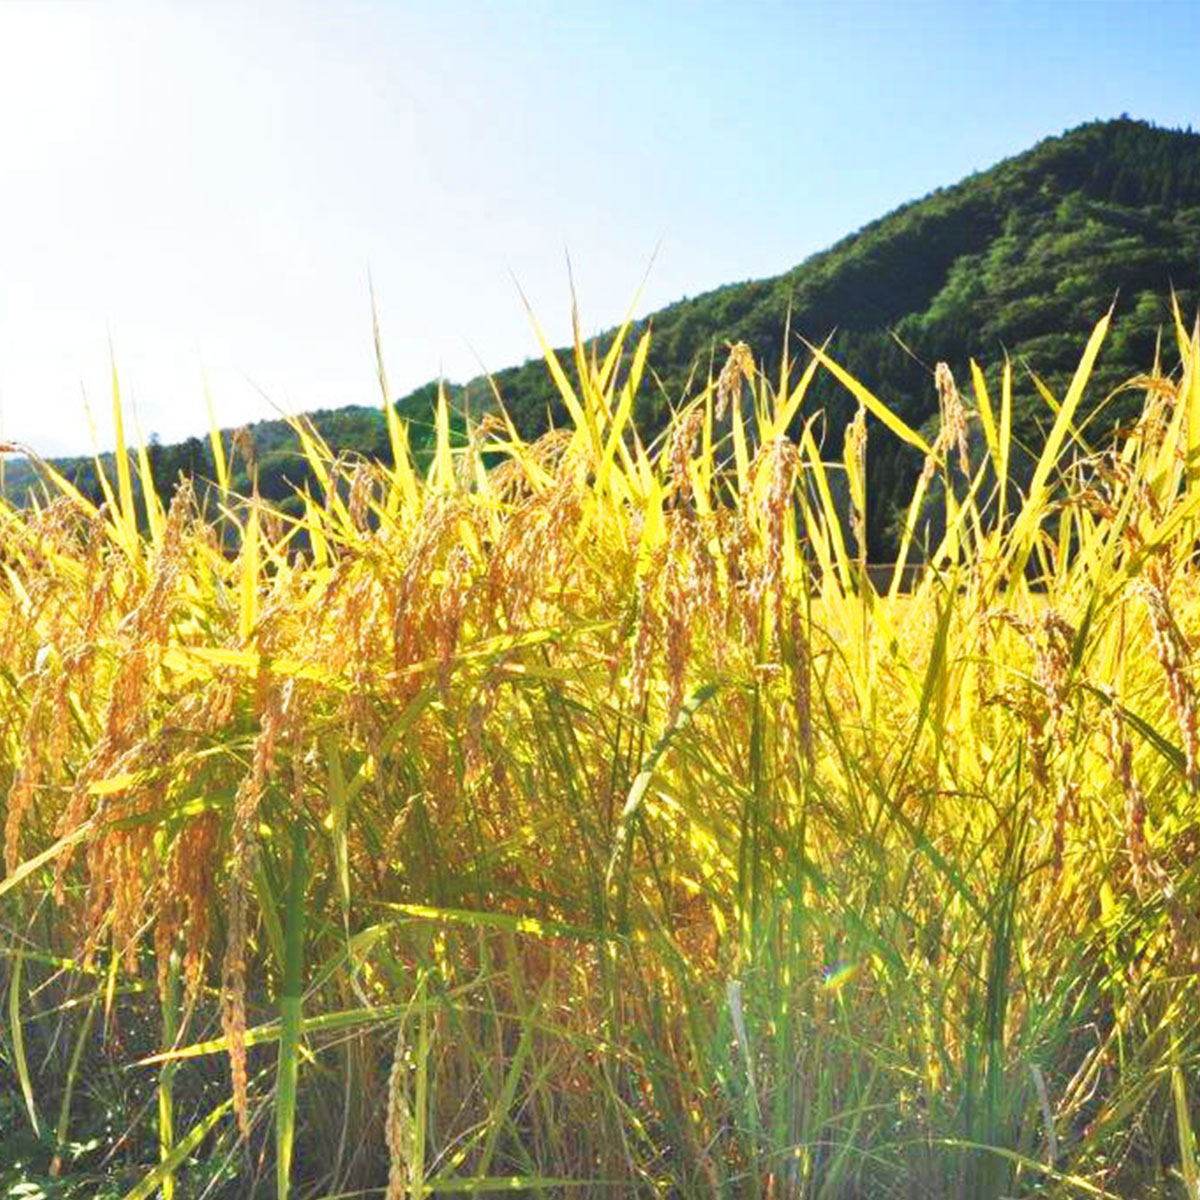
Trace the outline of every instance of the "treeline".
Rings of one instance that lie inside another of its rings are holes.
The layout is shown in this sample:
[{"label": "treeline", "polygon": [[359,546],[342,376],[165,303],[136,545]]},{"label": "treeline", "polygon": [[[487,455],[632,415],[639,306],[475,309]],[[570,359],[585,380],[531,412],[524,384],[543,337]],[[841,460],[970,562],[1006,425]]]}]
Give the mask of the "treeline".
[{"label": "treeline", "polygon": [[[253,473],[261,495],[286,512],[298,513],[302,507],[301,493],[319,494],[318,482],[292,428],[283,419],[255,423],[237,431],[225,430],[221,435],[233,491],[248,495]],[[392,455],[382,410],[358,405],[307,414],[315,429],[334,454],[361,455],[391,465]],[[197,481],[203,499],[203,485],[218,478],[210,436],[191,437],[179,443],[164,444],[152,433],[145,448],[156,492],[168,502],[182,477]],[[433,406],[437,388],[431,385],[428,396],[422,392],[396,407],[408,427],[409,442],[416,463],[424,470],[431,459],[434,439]],[[99,503],[105,499],[94,456],[56,459],[52,465],[92,502]],[[4,494],[13,504],[25,504],[42,489],[37,466],[24,459],[9,459],[4,468]],[[463,415],[454,410],[451,419],[452,440],[462,442],[466,435]],[[98,460],[110,484],[117,478],[114,454],[104,453]],[[135,447],[129,447],[136,491],[140,486]]]}]

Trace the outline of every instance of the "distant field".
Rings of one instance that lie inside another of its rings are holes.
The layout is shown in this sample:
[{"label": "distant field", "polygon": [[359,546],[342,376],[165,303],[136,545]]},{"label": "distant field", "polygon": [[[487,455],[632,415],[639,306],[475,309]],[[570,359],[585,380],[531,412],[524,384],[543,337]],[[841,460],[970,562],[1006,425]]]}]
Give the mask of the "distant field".
[{"label": "distant field", "polygon": [[[1075,425],[1108,328],[1100,321],[1065,392],[1047,397],[1042,459],[1013,483],[1011,371],[931,378],[942,421],[923,435],[820,353],[766,375],[741,343],[649,445],[632,425],[650,338],[546,361],[570,426],[530,442],[496,412],[454,435],[444,394],[419,463],[390,404],[386,464],[334,453],[311,424],[295,424],[311,489],[282,508],[261,498],[252,445],[211,436],[212,481],[159,500],[149,453],[114,456],[95,504],[51,470],[45,505],[0,508],[0,788],[5,866],[0,885],[0,1183],[9,1197],[567,1195],[798,1198],[1200,1195],[1197,1161],[1200,746],[1193,650],[1200,632],[1200,343],[1176,315],[1159,365],[1134,384],[1142,415],[1115,435]],[[869,456],[899,442],[924,461],[891,571],[866,566]],[[859,416],[823,445],[805,393],[818,375],[840,384]]]}]

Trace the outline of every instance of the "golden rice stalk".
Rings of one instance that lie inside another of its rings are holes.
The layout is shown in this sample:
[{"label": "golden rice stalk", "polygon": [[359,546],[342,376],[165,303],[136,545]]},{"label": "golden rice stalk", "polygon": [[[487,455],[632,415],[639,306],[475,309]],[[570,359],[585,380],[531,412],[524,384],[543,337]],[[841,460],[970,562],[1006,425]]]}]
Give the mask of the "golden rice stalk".
[{"label": "golden rice stalk", "polygon": [[941,423],[939,441],[943,450],[957,448],[959,467],[964,477],[970,480],[971,474],[968,449],[967,424],[967,413],[949,367],[945,362],[939,362],[935,369],[935,384],[938,392]]},{"label": "golden rice stalk", "polygon": [[1139,895],[1143,893],[1147,877],[1162,871],[1152,859],[1145,836],[1146,800],[1133,769],[1133,745],[1126,729],[1119,705],[1112,699],[1109,706],[1109,719],[1107,727],[1107,750],[1111,770],[1124,798],[1125,834],[1126,847],[1130,860],[1135,890]]},{"label": "golden rice stalk", "polygon": [[742,381],[753,383],[756,369],[752,352],[745,342],[740,341],[731,345],[729,355],[718,377],[716,388],[717,403],[716,416],[718,420],[722,419],[728,406],[732,403],[736,403],[741,391]]},{"label": "golden rice stalk", "polygon": [[247,893],[253,870],[255,852],[254,825],[260,799],[274,767],[277,740],[284,728],[294,691],[294,679],[287,679],[281,687],[270,691],[254,747],[252,769],[242,782],[235,797],[229,905],[229,924],[223,965],[222,1026],[228,1045],[235,1113],[243,1136],[249,1131],[246,1055],[246,989]]},{"label": "golden rice stalk", "polygon": [[385,1141],[389,1156],[389,1169],[386,1200],[405,1200],[415,1153],[415,1125],[409,1095],[409,1050],[402,1020],[397,1032],[388,1084]]},{"label": "golden rice stalk", "polygon": [[1186,774],[1189,786],[1195,790],[1200,784],[1200,736],[1195,690],[1190,673],[1190,649],[1175,619],[1170,600],[1168,576],[1163,562],[1157,558],[1148,564],[1143,578],[1136,589],[1146,606],[1150,618],[1152,646],[1166,680],[1171,710],[1181,737],[1186,759]]}]

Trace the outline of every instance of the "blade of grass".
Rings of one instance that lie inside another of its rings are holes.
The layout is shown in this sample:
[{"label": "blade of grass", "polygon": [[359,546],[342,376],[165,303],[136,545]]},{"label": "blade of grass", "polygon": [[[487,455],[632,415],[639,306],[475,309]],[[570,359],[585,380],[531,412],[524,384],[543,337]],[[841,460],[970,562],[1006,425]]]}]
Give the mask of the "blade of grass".
[{"label": "blade of grass", "polygon": [[293,827],[290,881],[287,895],[284,975],[280,998],[280,1034],[275,1095],[276,1129],[276,1200],[286,1200],[290,1189],[292,1154],[295,1136],[300,1037],[302,1025],[304,954],[306,916],[306,888],[308,879],[306,835],[302,821],[297,819]]},{"label": "blade of grass", "polygon": [[13,960],[9,994],[9,1024],[14,1066],[16,1070],[23,1100],[34,1134],[40,1136],[40,1127],[24,1042],[24,1026],[21,1011],[24,953],[19,949]]}]

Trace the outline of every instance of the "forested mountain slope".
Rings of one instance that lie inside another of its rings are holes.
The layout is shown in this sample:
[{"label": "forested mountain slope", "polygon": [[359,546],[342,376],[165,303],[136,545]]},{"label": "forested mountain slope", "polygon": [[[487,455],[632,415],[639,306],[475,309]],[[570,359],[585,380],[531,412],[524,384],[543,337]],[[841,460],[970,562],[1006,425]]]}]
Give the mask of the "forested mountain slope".
[{"label": "forested mountain slope", "polygon": [[[1058,388],[1070,377],[1091,327],[1116,299],[1116,323],[1091,387],[1090,404],[1152,364],[1159,328],[1169,321],[1171,288],[1176,289],[1185,313],[1193,313],[1200,283],[1200,136],[1124,119],[1085,125],[889,214],[777,278],[731,285],[655,312],[650,362],[662,388],[643,387],[641,428],[653,427],[679,398],[691,370],[705,374],[714,349],[719,369],[726,341],[746,340],[759,360],[776,369],[790,307],[792,334],[819,343],[833,332],[830,353],[915,426],[938,413],[932,367],[944,359],[964,384],[972,356],[995,377],[1007,351],[1017,368],[1016,427],[1021,437],[1035,444],[1046,409],[1025,367]],[[896,504],[909,496],[920,461],[892,437],[873,437],[869,456],[870,538],[873,555],[886,554]],[[544,426],[547,412],[564,417],[543,364],[534,361],[496,375],[496,383],[519,427],[528,434]],[[834,449],[840,452],[840,429],[851,412],[849,398],[832,380],[821,378],[807,407],[826,406]],[[1132,396],[1129,405],[1112,404],[1112,419],[1141,402]],[[420,403],[400,402],[410,412],[428,403],[422,394]],[[470,391],[482,398],[481,382]]]},{"label": "forested mountain slope", "polygon": [[[1153,362],[1157,332],[1168,321],[1171,288],[1190,315],[1200,291],[1200,136],[1122,119],[1087,124],[893,212],[775,278],[729,285],[671,305],[638,323],[653,325],[650,371],[639,400],[639,428],[654,430],[686,391],[689,378],[705,378],[711,361],[722,362],[725,343],[744,339],[767,368],[777,369],[788,313],[798,355],[801,337],[819,343],[832,333],[830,353],[913,425],[922,425],[938,412],[932,366],[944,359],[963,383],[972,356],[994,376],[1007,352],[1017,366],[1016,428],[1020,437],[1035,445],[1046,409],[1027,373],[1030,369],[1058,388],[1073,369],[1090,328],[1116,298],[1116,322],[1089,395],[1089,405]],[[869,537],[873,557],[887,556],[897,504],[909,494],[919,462],[892,438],[872,437],[868,461]],[[497,373],[494,381],[517,426],[528,437],[567,417],[543,363],[535,361]],[[335,448],[386,456],[382,414],[358,407],[319,413],[318,425]],[[255,426],[263,492],[280,496],[303,477],[290,435],[280,421]],[[155,447],[155,474],[167,482],[181,468],[211,474],[207,442],[195,439],[178,447]],[[825,406],[832,445],[840,451],[840,430],[851,404],[833,381],[821,377],[806,407]],[[397,402],[419,444],[427,428],[434,388],[430,384]],[[491,403],[491,386],[478,380],[451,390],[455,401],[477,413]],[[1124,411],[1119,398],[1096,426],[1099,433]],[[80,460],[67,466],[86,487],[91,465]]]}]

